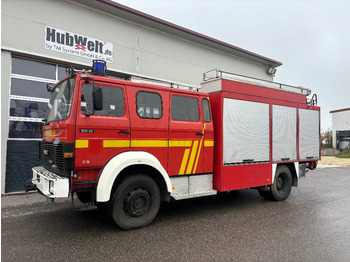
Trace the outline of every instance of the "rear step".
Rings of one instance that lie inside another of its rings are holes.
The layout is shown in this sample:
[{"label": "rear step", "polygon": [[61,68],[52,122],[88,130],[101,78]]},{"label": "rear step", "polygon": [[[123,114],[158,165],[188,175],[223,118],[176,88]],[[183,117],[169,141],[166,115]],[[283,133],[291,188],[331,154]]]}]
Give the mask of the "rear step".
[{"label": "rear step", "polygon": [[192,193],[180,194],[175,194],[171,195],[175,200],[179,200],[193,198],[205,196],[217,195],[217,191],[215,190],[210,190],[208,191]]},{"label": "rear step", "polygon": [[74,211],[89,211],[98,209],[94,202],[84,203],[80,202],[79,199],[75,199],[74,197],[74,193],[71,194],[72,202],[72,207]]}]

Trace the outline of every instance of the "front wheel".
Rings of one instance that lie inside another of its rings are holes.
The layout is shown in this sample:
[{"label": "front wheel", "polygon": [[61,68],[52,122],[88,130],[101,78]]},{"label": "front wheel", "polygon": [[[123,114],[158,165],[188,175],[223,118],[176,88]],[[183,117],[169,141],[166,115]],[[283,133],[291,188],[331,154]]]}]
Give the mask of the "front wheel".
[{"label": "front wheel", "polygon": [[112,215],[114,220],[119,227],[125,230],[129,230],[144,227],[148,225],[153,221],[159,210],[161,197],[159,188],[156,182],[151,177],[140,174],[138,175],[133,175],[125,179],[117,188],[113,196],[113,202]]},{"label": "front wheel", "polygon": [[292,186],[292,176],[290,170],[287,166],[282,165],[277,167],[274,183],[271,186],[271,195],[274,200],[278,201],[282,201],[288,198],[291,192]]}]

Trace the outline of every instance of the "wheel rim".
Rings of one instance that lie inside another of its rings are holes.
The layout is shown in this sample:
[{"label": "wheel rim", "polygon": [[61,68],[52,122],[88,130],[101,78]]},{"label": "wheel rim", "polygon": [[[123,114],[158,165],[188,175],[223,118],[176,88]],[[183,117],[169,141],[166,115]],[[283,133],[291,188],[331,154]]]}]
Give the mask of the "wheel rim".
[{"label": "wheel rim", "polygon": [[287,182],[286,174],[283,173],[279,175],[276,182],[277,182],[276,187],[277,185],[277,189],[279,192],[283,192],[286,188],[286,180]]},{"label": "wheel rim", "polygon": [[142,187],[136,187],[129,191],[127,195],[124,200],[123,207],[124,211],[128,216],[133,217],[139,217],[145,214],[149,210],[151,201],[149,192],[144,188]]}]

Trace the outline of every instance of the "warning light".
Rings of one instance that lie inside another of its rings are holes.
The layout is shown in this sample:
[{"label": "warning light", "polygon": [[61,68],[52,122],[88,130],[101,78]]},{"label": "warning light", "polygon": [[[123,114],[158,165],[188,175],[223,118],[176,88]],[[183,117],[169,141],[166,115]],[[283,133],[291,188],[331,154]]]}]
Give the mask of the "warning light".
[{"label": "warning light", "polygon": [[96,75],[105,76],[107,70],[106,63],[105,61],[101,60],[93,60],[92,73],[92,74]]}]

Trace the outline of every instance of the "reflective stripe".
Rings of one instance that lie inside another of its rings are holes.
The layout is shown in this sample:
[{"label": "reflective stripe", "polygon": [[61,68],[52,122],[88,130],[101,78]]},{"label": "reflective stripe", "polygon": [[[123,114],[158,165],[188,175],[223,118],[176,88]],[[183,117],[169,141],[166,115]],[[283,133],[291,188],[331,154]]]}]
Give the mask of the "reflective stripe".
[{"label": "reflective stripe", "polygon": [[75,148],[88,148],[89,142],[89,140],[76,140],[75,143]]},{"label": "reflective stripe", "polygon": [[131,147],[168,147],[168,140],[131,140]]},{"label": "reflective stripe", "polygon": [[[103,140],[103,147],[105,148],[116,147],[129,147],[131,142],[131,147],[186,147],[191,147],[193,141],[185,140],[178,141],[172,140],[171,141],[165,140],[110,140]],[[89,142],[89,140],[76,140],[76,148],[88,148]],[[210,140],[208,141],[204,141],[204,146],[207,147],[211,147],[214,145],[214,141]],[[194,141],[198,143],[200,141]]]},{"label": "reflective stripe", "polygon": [[204,143],[204,147],[213,147],[214,145],[214,141],[212,140],[205,140]]},{"label": "reflective stripe", "polygon": [[189,162],[186,172],[187,174],[191,174],[190,173],[192,169],[193,165],[197,150],[198,145],[198,141],[194,141],[192,148],[192,149]]},{"label": "reflective stripe", "polygon": [[169,143],[169,147],[191,147],[192,141],[176,141],[170,140]]},{"label": "reflective stripe", "polygon": [[199,158],[201,152],[202,144],[203,140],[200,141],[200,142],[198,151],[195,163],[194,169],[192,173],[196,173],[197,166]]},{"label": "reflective stripe", "polygon": [[129,147],[130,145],[130,140],[103,140],[103,147],[105,148],[109,148],[114,147],[112,148],[125,147]]},{"label": "reflective stripe", "polygon": [[185,171],[185,170],[188,160],[190,149],[185,149],[184,155],[182,161],[179,173],[179,175],[183,175]]}]

